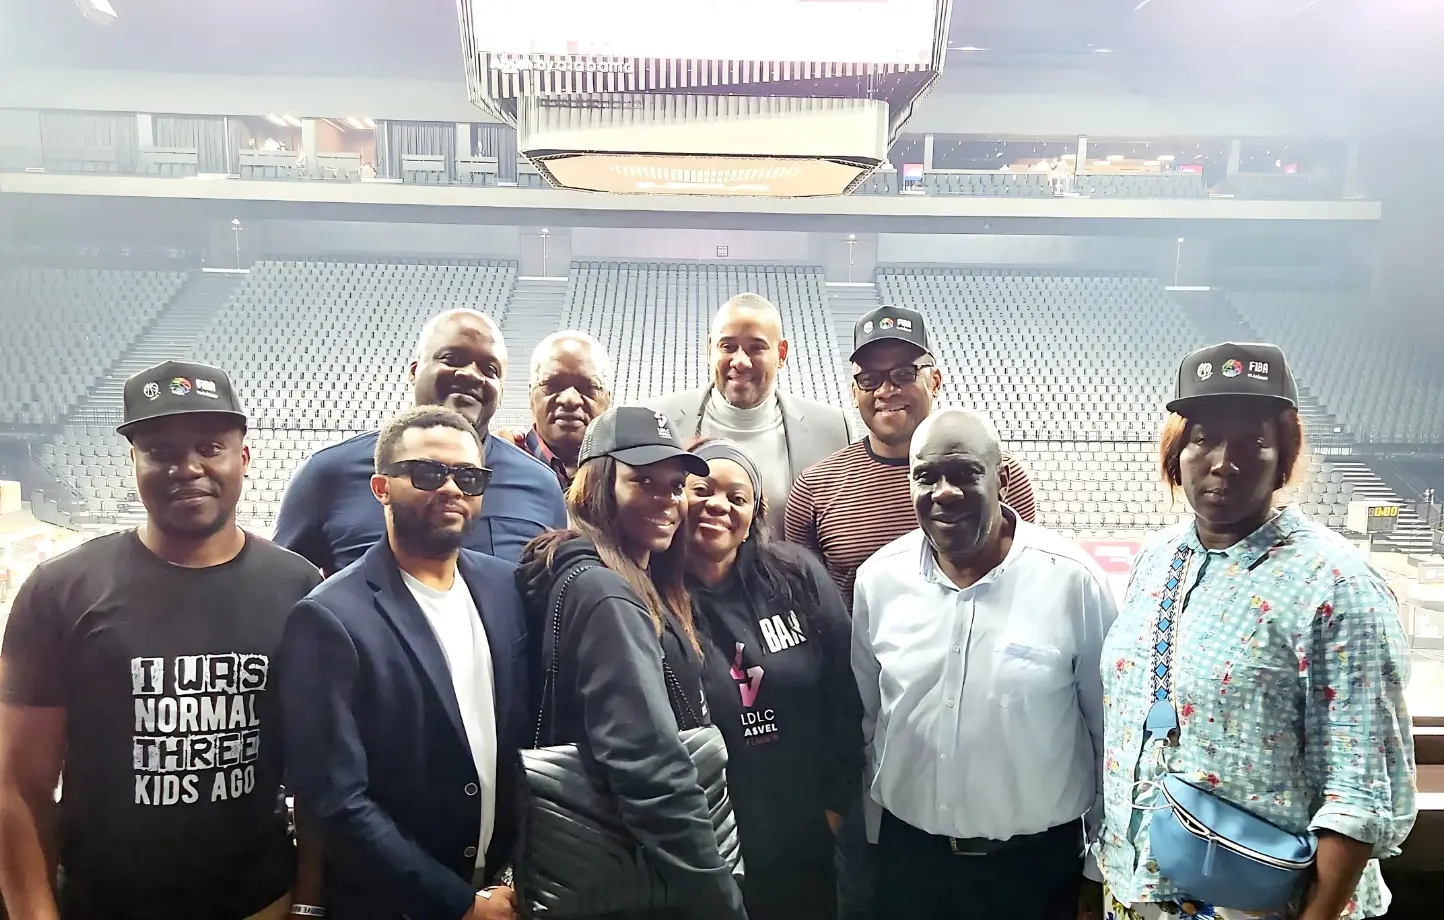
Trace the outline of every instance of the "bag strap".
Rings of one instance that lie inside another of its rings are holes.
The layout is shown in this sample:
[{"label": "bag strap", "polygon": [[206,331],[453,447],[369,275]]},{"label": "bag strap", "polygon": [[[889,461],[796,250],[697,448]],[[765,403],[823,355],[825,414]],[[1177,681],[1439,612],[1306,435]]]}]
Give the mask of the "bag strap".
[{"label": "bag strap", "polygon": [[1172,670],[1178,617],[1182,612],[1181,600],[1188,575],[1193,552],[1187,543],[1180,543],[1169,566],[1168,575],[1159,603],[1155,622],[1151,655],[1151,665],[1152,701],[1157,702],[1170,700],[1172,696]]},{"label": "bag strap", "polygon": [[[669,702],[680,729],[685,730],[700,727],[705,723],[696,715],[687,696],[682,690],[680,682],[671,666],[666,660],[664,647],[662,651],[663,655],[663,670],[668,690]],[[685,721],[683,717],[684,711],[686,715]]]},{"label": "bag strap", "polygon": [[565,596],[572,582],[584,572],[596,566],[584,564],[573,568],[562,578],[556,598],[551,608],[543,639],[543,655],[548,664],[538,708],[533,740],[533,749],[542,747],[543,724],[545,715],[550,707],[552,717],[550,727],[555,726],[556,686],[559,663],[559,652],[561,641],[561,611]]}]

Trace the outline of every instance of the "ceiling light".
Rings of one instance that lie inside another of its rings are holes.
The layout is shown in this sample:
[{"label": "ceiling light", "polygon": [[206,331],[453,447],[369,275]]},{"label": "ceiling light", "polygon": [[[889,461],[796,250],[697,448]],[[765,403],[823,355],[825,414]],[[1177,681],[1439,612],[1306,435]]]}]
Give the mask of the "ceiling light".
[{"label": "ceiling light", "polygon": [[1094,53],[1107,54],[1111,54],[1115,52],[1111,49],[1107,48],[1097,48],[1093,49]]},{"label": "ceiling light", "polygon": [[301,124],[300,120],[288,114],[282,116],[284,123],[293,127],[301,128]]},{"label": "ceiling light", "polygon": [[117,14],[108,0],[76,0],[77,5],[83,15],[87,20],[104,25],[112,24],[117,18]]},{"label": "ceiling light", "polygon": [[1160,162],[1171,162],[1175,160],[1175,155],[1171,154],[1165,154],[1161,155],[1157,158]]},{"label": "ceiling light", "polygon": [[358,130],[363,130],[365,127],[363,123],[357,117],[345,117],[344,122],[351,128]]},{"label": "ceiling light", "polygon": [[986,49],[969,45],[955,48],[953,50],[960,52],[981,52],[987,50]]},{"label": "ceiling light", "polygon": [[1118,154],[1114,154],[1106,157],[1106,162],[1118,162],[1123,160],[1126,158],[1122,155]]},{"label": "ceiling light", "polygon": [[286,126],[287,122],[281,116],[274,114],[267,114],[265,117],[268,122],[278,126]]}]

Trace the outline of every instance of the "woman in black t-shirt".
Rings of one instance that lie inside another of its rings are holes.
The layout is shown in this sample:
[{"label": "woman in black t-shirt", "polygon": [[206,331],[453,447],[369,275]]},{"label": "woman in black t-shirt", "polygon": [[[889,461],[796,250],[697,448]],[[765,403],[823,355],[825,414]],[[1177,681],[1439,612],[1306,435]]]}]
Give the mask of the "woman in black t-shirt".
[{"label": "woman in black t-shirt", "polygon": [[741,446],[726,440],[703,440],[692,451],[709,462],[708,476],[688,476],[688,584],[705,651],[704,684],[710,709],[729,747],[728,787],[738,818],[745,868],[743,891],[750,920],[834,920],[836,913],[832,836],[857,796],[863,767],[860,701],[850,665],[850,620],[840,595],[818,560],[797,546],[772,543],[765,523],[766,505],[758,469]]},{"label": "woman in black t-shirt", "polygon": [[[683,583],[683,495],[687,472],[705,472],[706,464],[680,448],[663,418],[644,408],[620,407],[602,414],[590,425],[581,449],[579,470],[566,499],[573,529],[546,533],[524,547],[517,578],[530,623],[533,712],[541,718],[541,745],[577,744],[596,777],[618,800],[621,820],[683,907],[619,914],[599,909],[594,917],[610,920],[746,920],[739,889],[720,853],[705,794],[677,730],[707,723],[701,679],[701,647],[692,624],[691,605]],[[542,697],[551,659],[542,648],[551,634],[553,610],[559,627],[554,687]],[[562,876],[565,867],[537,866],[547,875]],[[664,665],[675,675],[675,693],[670,695]]]}]

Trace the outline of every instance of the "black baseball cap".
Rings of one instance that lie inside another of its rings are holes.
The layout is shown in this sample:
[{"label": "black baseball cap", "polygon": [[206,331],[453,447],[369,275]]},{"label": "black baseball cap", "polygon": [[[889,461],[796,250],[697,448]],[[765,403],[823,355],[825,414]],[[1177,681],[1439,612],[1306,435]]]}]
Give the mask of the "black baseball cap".
[{"label": "black baseball cap", "polygon": [[665,414],[642,407],[624,406],[609,409],[593,420],[587,427],[578,456],[578,463],[607,455],[630,466],[646,466],[679,456],[688,474],[706,476],[710,468],[706,461],[681,447]]},{"label": "black baseball cap", "polygon": [[1296,382],[1281,349],[1276,345],[1264,343],[1235,343],[1229,342],[1202,348],[1185,357],[1179,368],[1175,397],[1165,405],[1168,412],[1183,413],[1197,402],[1219,396],[1250,397],[1277,402],[1280,408],[1297,408],[1298,394]]},{"label": "black baseball cap", "polygon": [[127,438],[136,426],[151,420],[180,415],[203,413],[231,418],[244,430],[247,425],[247,418],[237,398],[228,375],[219,368],[201,363],[168,361],[138,372],[126,380],[123,389],[123,421],[116,431]]},{"label": "black baseball cap", "polygon": [[849,360],[855,360],[863,347],[874,342],[885,340],[900,340],[916,345],[925,353],[931,353],[924,316],[919,312],[905,307],[884,305],[871,311],[860,318],[854,327],[854,349]]}]

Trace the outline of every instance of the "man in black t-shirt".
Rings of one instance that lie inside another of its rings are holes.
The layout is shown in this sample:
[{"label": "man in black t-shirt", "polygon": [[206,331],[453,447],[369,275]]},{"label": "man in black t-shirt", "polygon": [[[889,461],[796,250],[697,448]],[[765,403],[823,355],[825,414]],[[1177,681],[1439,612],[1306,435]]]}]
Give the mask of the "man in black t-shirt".
[{"label": "man in black t-shirt", "polygon": [[[30,920],[136,920],[272,918],[286,915],[298,860],[278,801],[281,770],[278,707],[268,669],[291,607],[321,580],[306,560],[237,528],[235,513],[249,459],[245,418],[225,372],[206,365],[168,362],[133,375],[124,386],[124,422],[117,431],[130,440],[137,491],[147,510],[147,521],[135,530],[99,537],[37,567],[17,594],[0,651],[0,887],[12,915]],[[52,868],[58,858],[62,882],[52,895]],[[53,796],[63,771],[62,800]]]}]

